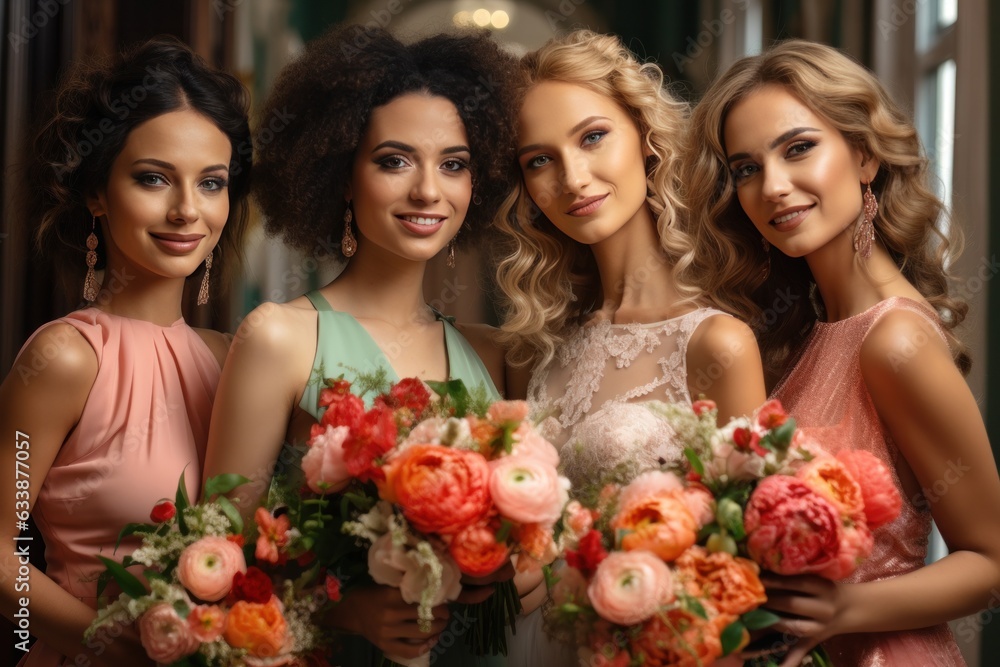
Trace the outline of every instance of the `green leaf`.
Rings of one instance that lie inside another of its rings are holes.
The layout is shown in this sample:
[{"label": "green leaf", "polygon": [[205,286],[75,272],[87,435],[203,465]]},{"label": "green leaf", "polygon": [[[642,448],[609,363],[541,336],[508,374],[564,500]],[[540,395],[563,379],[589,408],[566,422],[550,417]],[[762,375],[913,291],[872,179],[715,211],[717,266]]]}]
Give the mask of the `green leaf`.
[{"label": "green leaf", "polygon": [[796,421],[792,418],[788,418],[782,425],[772,430],[770,434],[774,442],[782,451],[787,449],[790,444],[796,428]]},{"label": "green leaf", "polygon": [[241,515],[236,507],[229,499],[224,496],[219,496],[215,501],[221,508],[226,517],[228,518],[235,534],[239,535],[243,533],[244,523]]},{"label": "green leaf", "polygon": [[468,407],[471,400],[471,397],[463,381],[459,379],[455,379],[444,382],[431,381],[427,383],[429,387],[443,398],[450,400],[454,407],[454,417],[465,417],[468,413]]},{"label": "green leaf", "polygon": [[496,538],[496,543],[502,543],[506,542],[514,525],[513,523],[503,518],[500,528],[497,533]]},{"label": "green leaf", "polygon": [[112,576],[124,592],[130,596],[137,599],[147,594],[147,590],[138,578],[126,570],[123,565],[115,561],[99,555],[98,557],[110,572]]},{"label": "green leaf", "polygon": [[97,588],[96,595],[99,599],[101,597],[108,583],[111,581],[112,577],[110,570],[104,570],[99,576],[97,580]]},{"label": "green leaf", "polygon": [[173,607],[177,613],[182,619],[186,619],[190,613],[191,609],[189,605],[183,600],[177,600],[173,602]]},{"label": "green leaf", "polygon": [[207,479],[204,485],[203,494],[205,498],[210,498],[215,495],[221,495],[229,492],[239,486],[250,482],[249,478],[236,474],[222,474]]},{"label": "green leaf", "polygon": [[686,447],[684,450],[684,454],[690,463],[693,470],[699,475],[704,475],[704,467],[696,452],[690,447]]},{"label": "green leaf", "polygon": [[183,516],[184,510],[190,506],[190,501],[187,492],[185,482],[184,472],[182,470],[175,495],[176,517],[179,530],[184,535],[188,535],[188,530]]},{"label": "green leaf", "polygon": [[746,613],[741,616],[741,620],[749,631],[755,631],[771,626],[779,621],[780,617],[773,613],[762,609],[757,609]]},{"label": "green leaf", "polygon": [[116,552],[122,541],[125,538],[135,534],[144,534],[156,532],[158,526],[145,523],[128,523],[120,532],[116,542],[114,551]]},{"label": "green leaf", "polygon": [[684,599],[684,606],[688,611],[705,620],[708,620],[708,614],[702,605],[693,597],[688,597]]},{"label": "green leaf", "polygon": [[737,620],[727,626],[723,631],[721,635],[721,640],[723,656],[728,655],[738,649],[743,640],[745,627],[741,621]]},{"label": "green leaf", "polygon": [[168,576],[159,571],[151,569],[145,569],[143,573],[147,581],[153,580],[157,580],[164,581],[169,583],[170,579]]}]

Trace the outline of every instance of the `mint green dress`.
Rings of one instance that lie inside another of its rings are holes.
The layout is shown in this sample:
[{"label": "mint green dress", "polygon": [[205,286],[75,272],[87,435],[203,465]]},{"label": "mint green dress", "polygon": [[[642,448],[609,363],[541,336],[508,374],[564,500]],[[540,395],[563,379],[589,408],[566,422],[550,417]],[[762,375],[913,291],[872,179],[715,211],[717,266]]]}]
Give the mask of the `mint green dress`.
[{"label": "mint green dress", "polygon": [[[359,373],[370,373],[380,368],[386,370],[390,383],[400,380],[387,357],[360,323],[350,314],[334,310],[318,290],[305,294],[318,313],[317,347],[313,367],[313,375],[303,394],[299,406],[319,420],[325,410],[317,405],[323,378],[341,376],[353,383]],[[461,379],[470,389],[479,385],[485,386],[490,400],[498,400],[500,396],[487,370],[473,348],[447,318],[438,313],[438,319],[443,321],[450,379]],[[433,667],[506,667],[506,658],[499,656],[475,657],[466,649],[464,636],[468,629],[468,620],[462,612],[453,609],[449,625],[430,654]],[[377,652],[373,646],[361,637],[353,636],[343,642],[345,649],[335,657],[334,664],[364,667],[375,665]],[[370,407],[373,397],[366,396],[366,407]]]}]

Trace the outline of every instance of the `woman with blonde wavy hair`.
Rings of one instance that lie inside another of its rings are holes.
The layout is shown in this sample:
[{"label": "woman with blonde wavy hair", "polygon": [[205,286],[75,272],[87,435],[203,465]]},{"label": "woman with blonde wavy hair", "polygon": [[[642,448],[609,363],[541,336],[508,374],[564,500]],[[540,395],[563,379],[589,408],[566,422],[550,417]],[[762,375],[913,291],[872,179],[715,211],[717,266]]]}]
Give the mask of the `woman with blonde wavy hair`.
[{"label": "woman with blonde wavy hair", "polygon": [[[565,470],[577,489],[595,486],[610,473],[621,480],[683,454],[669,432],[641,403],[652,400],[688,403],[702,394],[718,403],[720,420],[752,412],[765,398],[760,356],[749,326],[721,312],[704,307],[703,291],[695,284],[678,280],[675,270],[691,256],[691,239],[676,226],[687,213],[681,198],[680,150],[687,123],[688,107],[664,91],[662,73],[655,64],[641,64],[616,38],[578,30],[522,58],[518,127],[518,163],[523,178],[501,208],[498,224],[508,244],[497,271],[507,315],[501,334],[510,347],[508,361],[515,366],[533,366],[526,393],[534,409],[548,416],[542,428],[560,451]],[[510,664],[553,664],[540,658],[545,642],[531,619],[520,624]],[[527,612],[539,605],[546,591],[540,586],[521,598]]]},{"label": "woman with blonde wavy hair", "polygon": [[[704,277],[718,304],[755,325],[768,374],[781,378],[773,393],[804,428],[811,430],[831,449],[865,450],[884,461],[904,500],[898,519],[872,533],[861,525],[873,555],[844,583],[806,576],[768,580],[768,607],[785,617],[775,628],[796,640],[777,647],[788,652],[782,665],[796,665],[814,645],[824,640],[835,664],[868,666],[930,664],[965,665],[945,622],[983,609],[1000,580],[1000,481],[977,403],[962,377],[969,367],[969,355],[951,332],[963,320],[967,305],[949,296],[945,267],[951,246],[938,225],[946,210],[927,185],[927,164],[914,127],[873,75],[832,47],[789,40],[758,56],[741,59],[712,85],[694,112],[685,180],[692,209],[689,232],[696,242],[686,272]],[[932,517],[952,553],[934,564],[923,566]],[[961,470],[961,483],[939,488]]]}]

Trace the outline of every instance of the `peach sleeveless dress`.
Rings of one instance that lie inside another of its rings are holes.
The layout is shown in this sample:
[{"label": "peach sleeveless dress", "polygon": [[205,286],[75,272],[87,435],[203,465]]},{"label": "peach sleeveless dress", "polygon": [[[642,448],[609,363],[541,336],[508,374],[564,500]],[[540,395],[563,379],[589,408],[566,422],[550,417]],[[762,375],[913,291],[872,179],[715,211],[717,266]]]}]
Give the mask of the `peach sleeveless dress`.
[{"label": "peach sleeveless dress", "polygon": [[[772,392],[801,426],[813,434],[832,452],[844,447],[865,450],[880,458],[893,472],[893,478],[903,498],[902,512],[895,521],[876,530],[873,553],[847,581],[853,583],[882,580],[910,572],[923,566],[926,556],[931,517],[928,508],[916,506],[903,490],[896,472],[897,467],[907,465],[879,417],[868,392],[860,369],[860,350],[867,333],[881,317],[892,310],[901,309],[919,314],[944,336],[936,314],[921,303],[903,297],[892,297],[859,314],[833,323],[817,323],[797,363]],[[921,665],[940,667],[962,666],[966,664],[947,624],[917,630],[885,633],[866,633],[838,636],[824,643],[835,665],[855,667],[910,667]]]},{"label": "peach sleeveless dress", "polygon": [[[179,478],[184,474],[190,499],[197,499],[213,401],[221,370],[218,360],[198,334],[181,320],[167,326],[115,316],[90,307],[57,320],[74,326],[95,350],[99,369],[79,422],[61,448],[41,486],[31,515],[46,543],[47,575],[71,594],[96,609],[96,579],[104,568],[95,555],[101,554],[119,561],[139,544],[138,539],[124,541],[116,553],[112,553],[120,530],[126,523],[149,521],[149,512],[160,498],[174,498]],[[18,667],[44,667],[76,664],[74,656],[65,657],[39,641],[20,662]]]}]

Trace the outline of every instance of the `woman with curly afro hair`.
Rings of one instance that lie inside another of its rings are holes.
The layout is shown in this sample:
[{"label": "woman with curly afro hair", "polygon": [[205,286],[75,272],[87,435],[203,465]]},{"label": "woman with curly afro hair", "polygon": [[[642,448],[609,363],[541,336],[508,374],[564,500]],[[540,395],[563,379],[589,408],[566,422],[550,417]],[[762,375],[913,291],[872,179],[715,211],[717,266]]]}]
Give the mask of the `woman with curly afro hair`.
[{"label": "woman with curly afro hair", "polygon": [[[143,521],[160,498],[172,496],[182,476],[192,497],[197,495],[215,391],[228,348],[228,338],[218,332],[190,328],[181,317],[186,284],[205,301],[225,265],[238,257],[246,221],[250,174],[249,95],[238,79],[207,64],[174,38],[156,38],[101,62],[81,61],[59,86],[54,112],[36,137],[22,190],[28,202],[26,220],[35,227],[37,248],[53,255],[58,269],[65,271],[86,306],[40,328],[25,345],[0,389],[0,425],[18,438],[0,448],[0,462],[9,473],[0,484],[0,533],[6,546],[19,539],[15,519],[23,521],[29,510],[46,543],[47,571],[29,570],[30,588],[0,587],[0,613],[12,620],[21,611],[18,597],[30,598],[31,633],[39,639],[22,661],[22,666],[43,667],[67,664],[152,665],[130,626],[114,642],[83,642],[83,632],[96,617],[98,576],[104,568],[94,555],[114,552],[120,526]],[[0,559],[0,572],[15,572],[15,557],[9,545]],[[14,477],[30,455],[31,485]],[[130,554],[139,541],[124,539],[117,557]]]},{"label": "woman with curly afro hair", "polygon": [[[341,376],[353,382],[361,372],[384,371],[391,380],[413,376],[428,380],[460,379],[496,398],[504,388],[503,363],[487,327],[455,326],[423,302],[423,280],[428,260],[442,251],[453,257],[455,246],[480,238],[509,187],[513,148],[508,88],[515,61],[485,34],[438,35],[407,45],[383,31],[343,25],[309,44],[303,56],[285,68],[265,106],[264,118],[279,112],[290,121],[284,130],[259,136],[254,192],[266,216],[267,230],[307,253],[316,253],[332,237],[348,263],[333,282],[285,304],[266,303],[253,311],[239,328],[216,401],[205,475],[238,472],[253,480],[238,493],[248,513],[267,488],[283,443],[302,443],[324,410],[318,403],[322,378]],[[368,641],[351,641],[340,664],[365,665],[374,659],[371,645],[392,656],[411,658],[428,652],[448,625],[447,608],[438,608],[431,636],[419,631],[415,605],[404,603],[397,588],[374,586],[347,594],[331,614],[334,628]],[[495,664],[466,654],[463,641],[438,657],[436,664]],[[492,587],[467,590],[462,601],[479,601]]]}]

